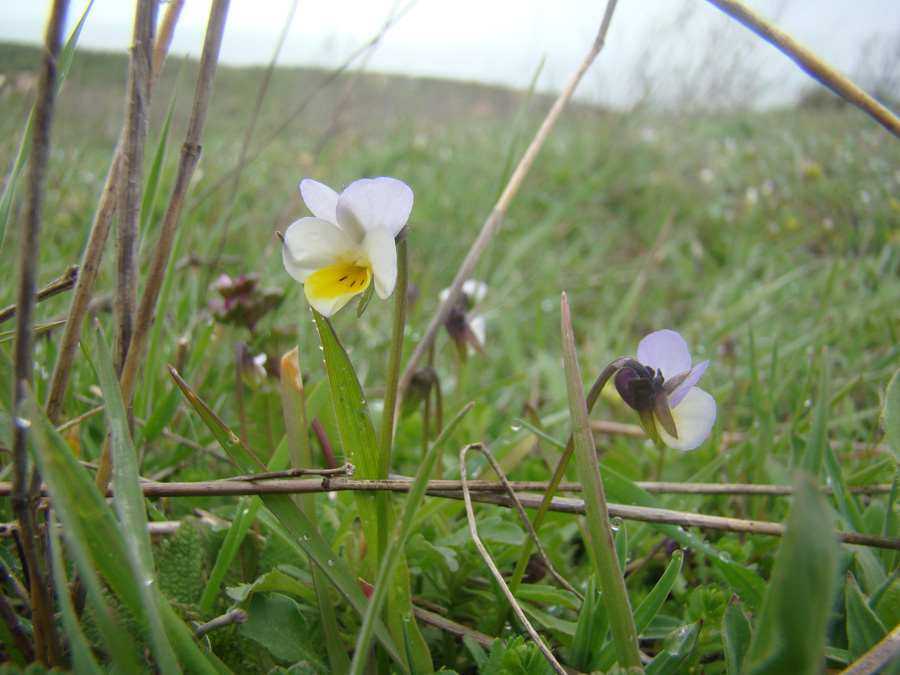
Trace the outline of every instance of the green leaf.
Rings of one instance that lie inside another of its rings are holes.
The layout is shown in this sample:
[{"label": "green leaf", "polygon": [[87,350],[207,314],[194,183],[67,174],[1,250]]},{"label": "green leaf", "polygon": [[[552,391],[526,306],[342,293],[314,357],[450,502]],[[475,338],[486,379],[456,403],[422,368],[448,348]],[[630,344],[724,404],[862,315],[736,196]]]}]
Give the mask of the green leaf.
[{"label": "green leaf", "polygon": [[900,369],[892,378],[887,388],[884,407],[882,415],[885,427],[887,443],[890,450],[893,455],[896,462],[900,465]]},{"label": "green leaf", "polygon": [[259,593],[266,592],[287,593],[315,602],[315,593],[308,587],[295,578],[278,569],[275,569],[257,578],[253,583],[242,584],[227,589],[228,597],[237,602],[244,602],[254,591]]},{"label": "green leaf", "polygon": [[721,631],[725,656],[726,674],[731,675],[741,675],[745,658],[751,641],[752,629],[749,619],[744,611],[737,596],[733,596],[723,616]]},{"label": "green leaf", "polygon": [[[336,556],[329,545],[291,499],[286,495],[262,495],[263,503],[292,535],[297,542],[357,612],[364,616],[368,602],[359,585],[342,560]],[[173,368],[169,367],[170,373],[192,406],[242,473],[249,474],[259,473],[265,469],[261,462],[245,447],[241,441],[185,383]],[[393,641],[384,626],[379,621],[374,630],[376,636],[401,669],[408,673]]]},{"label": "green leaf", "polygon": [[608,623],[605,605],[600,596],[595,575],[591,575],[588,580],[584,601],[578,619],[568,664],[580,671],[589,672],[605,643],[608,630]]},{"label": "green leaf", "polygon": [[679,672],[679,667],[692,653],[696,646],[700,635],[701,623],[698,622],[680,627],[666,637],[663,646],[663,650],[645,667],[645,675],[669,675]]},{"label": "green leaf", "polygon": [[299,607],[295,601],[287,596],[277,593],[254,593],[246,607],[248,617],[246,622],[238,626],[238,633],[252,639],[266,649],[277,660],[283,663],[295,663],[301,660],[311,662],[319,667],[319,672],[325,672],[324,664],[309,639],[309,629]]},{"label": "green leaf", "polygon": [[137,454],[131,438],[126,411],[105,339],[98,323],[97,357],[96,361],[100,384],[105,402],[105,412],[110,429],[112,453],[112,466],[111,483],[115,496],[113,503],[121,525],[127,554],[134,576],[138,581],[138,588],[146,615],[154,657],[164,672],[180,672],[175,655],[163,628],[159,604],[162,599],[153,581],[155,576],[143,494],[138,478]]},{"label": "green leaf", "polygon": [[822,496],[807,475],[799,474],[795,484],[794,504],[788,519],[787,528],[779,549],[765,601],[757,618],[744,672],[753,675],[817,675],[820,671],[826,628],[832,616],[832,603],[837,579],[838,547],[830,525],[829,510]]},{"label": "green leaf", "polygon": [[[380,474],[378,445],[363,391],[346,351],[339,341],[330,321],[313,310],[315,320],[323,350],[328,378],[330,383],[335,412],[346,460],[356,467],[356,477],[362,479],[387,478]],[[391,581],[386,615],[391,634],[398,637],[408,630],[412,650],[410,666],[415,672],[432,672],[431,655],[415,621],[404,621],[403,617],[413,615],[413,610],[406,561],[401,557]],[[364,491],[353,491],[366,541],[376,565],[380,568],[387,535],[394,530],[396,519],[391,503],[391,494],[386,491],[377,492],[373,501]]]},{"label": "green leaf", "polygon": [[878,642],[886,636],[887,630],[876,613],[871,608],[852,574],[848,574],[845,595],[847,618],[847,637],[851,659],[855,661]]}]

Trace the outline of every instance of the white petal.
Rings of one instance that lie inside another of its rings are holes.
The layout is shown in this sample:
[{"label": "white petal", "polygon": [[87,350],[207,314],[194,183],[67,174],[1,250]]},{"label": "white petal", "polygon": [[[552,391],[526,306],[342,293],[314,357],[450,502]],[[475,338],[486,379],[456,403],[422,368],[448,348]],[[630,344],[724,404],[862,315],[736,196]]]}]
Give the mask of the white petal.
[{"label": "white petal", "polygon": [[[481,315],[476,315],[468,317],[468,324],[472,334],[478,342],[479,346],[483,349],[486,341],[486,319]],[[469,345],[469,354],[475,353],[477,348],[472,345]]]},{"label": "white petal", "polygon": [[387,177],[358,180],[352,183],[341,193],[336,209],[338,223],[346,230],[352,232],[357,228],[369,230],[379,227],[386,227],[393,236],[397,235],[407,222],[413,203],[413,192],[403,181]]},{"label": "white petal", "polygon": [[709,434],[716,417],[716,403],[712,396],[701,389],[692,388],[676,408],[671,409],[678,433],[678,439],[674,438],[657,425],[657,430],[664,443],[675,450],[692,450],[699,446]]},{"label": "white petal", "polygon": [[479,303],[484,299],[487,293],[487,285],[483,282],[473,279],[469,279],[463,283],[461,291],[469,298],[471,307]]},{"label": "white petal", "polygon": [[376,293],[383,299],[389,297],[394,289],[397,277],[397,259],[396,246],[393,234],[386,227],[378,227],[368,232],[363,242],[362,247],[372,269]]},{"label": "white petal", "polygon": [[344,262],[353,262],[358,246],[347,233],[341,230],[338,226],[320,218],[307,217],[299,220],[290,225],[284,235],[284,241],[282,249],[284,265],[290,275],[302,284],[307,276],[319,269]]},{"label": "white petal", "polygon": [[310,305],[324,317],[329,317],[346,305],[352,298],[357,296],[358,293],[348,294],[331,298],[324,298],[312,297],[307,293],[305,294]]},{"label": "white petal", "polygon": [[637,360],[641,363],[663,373],[664,378],[668,379],[691,368],[691,357],[685,340],[677,332],[669,330],[662,330],[650,334],[641,340],[638,348]]},{"label": "white petal", "polygon": [[339,197],[338,193],[329,187],[312,179],[307,178],[300,182],[300,189],[304,202],[315,217],[337,224],[336,209]]},{"label": "white petal", "polygon": [[670,407],[674,408],[681,402],[690,390],[697,383],[709,364],[709,359],[695,366],[690,370],[682,383],[673,391],[669,394],[668,399]]}]

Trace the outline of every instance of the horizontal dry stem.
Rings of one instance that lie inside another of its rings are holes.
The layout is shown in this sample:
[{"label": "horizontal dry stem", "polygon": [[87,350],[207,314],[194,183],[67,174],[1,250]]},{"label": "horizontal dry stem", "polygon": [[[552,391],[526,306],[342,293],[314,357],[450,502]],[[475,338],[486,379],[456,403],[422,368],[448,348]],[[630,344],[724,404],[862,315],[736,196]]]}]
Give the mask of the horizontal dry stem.
[{"label": "horizontal dry stem", "polygon": [[[261,482],[221,481],[166,483],[147,481],[141,484],[146,497],[227,496],[316,493],[343,490],[387,490],[403,492],[410,490],[413,481],[407,479],[363,480],[327,478],[275,480]],[[783,536],[785,525],[767,521],[747,520],[664,509],[614,504],[610,503],[608,515],[628,520],[775,536]],[[468,485],[472,500],[508,507],[512,506],[501,482],[471,481]],[[844,543],[900,550],[900,539],[889,537],[848,532],[836,532],[837,539]],[[429,481],[427,495],[462,500],[461,481]],[[584,513],[584,500],[554,496],[550,510],[580,515]],[[518,499],[525,508],[537,509],[542,499],[542,494],[523,494]],[[513,488],[519,490],[546,487],[546,483],[510,482]],[[758,492],[754,494],[791,494],[790,489],[779,486],[755,486],[778,489],[777,493]],[[11,484],[3,481],[0,485],[0,496],[10,495]],[[561,485],[562,491],[575,491],[580,486],[570,483]],[[0,525],[0,537],[8,535],[10,525]],[[885,493],[891,486],[873,486]]]}]

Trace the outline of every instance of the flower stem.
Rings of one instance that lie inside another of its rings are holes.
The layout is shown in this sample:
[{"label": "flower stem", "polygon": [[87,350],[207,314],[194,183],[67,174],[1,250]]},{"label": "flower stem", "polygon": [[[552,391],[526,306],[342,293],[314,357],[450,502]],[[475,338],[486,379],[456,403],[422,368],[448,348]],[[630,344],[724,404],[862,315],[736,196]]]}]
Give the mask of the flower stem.
[{"label": "flower stem", "polygon": [[590,541],[594,554],[597,575],[601,586],[619,666],[624,669],[641,669],[641,661],[633,615],[624,579],[617,555],[592,434],[588,422],[588,412],[580,375],[568,302],[564,293],[561,304],[561,326],[566,377],[574,447],[578,463],[578,470],[583,492],[590,535]]}]

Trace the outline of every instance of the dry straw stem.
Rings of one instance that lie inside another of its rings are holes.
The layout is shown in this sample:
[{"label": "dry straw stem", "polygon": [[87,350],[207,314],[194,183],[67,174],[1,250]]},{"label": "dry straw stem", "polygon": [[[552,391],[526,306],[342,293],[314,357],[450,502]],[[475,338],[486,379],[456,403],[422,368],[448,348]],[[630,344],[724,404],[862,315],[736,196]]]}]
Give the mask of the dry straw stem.
[{"label": "dry straw stem", "polygon": [[900,625],[897,625],[890,633],[856,661],[840,673],[840,675],[872,675],[880,670],[900,653]]},{"label": "dry straw stem", "polygon": [[788,34],[755,13],[745,5],[737,0],[707,0],[713,5],[777,48],[794,61],[802,70],[845,99],[868,114],[900,139],[900,119],[876,100]]},{"label": "dry straw stem", "polygon": [[484,451],[484,446],[480,443],[463,447],[460,452],[459,459],[459,464],[463,487],[463,494],[469,527],[470,535],[485,562],[507,599],[513,611],[532,639],[537,645],[544,656],[558,674],[566,675],[566,672],[532,626],[505,581],[479,537],[473,510],[471,496],[468,490],[467,481],[467,472],[465,464],[465,456],[468,449],[478,449]]},{"label": "dry straw stem", "polygon": [[[63,275],[48,284],[36,292],[35,297],[35,302],[39,303],[54,296],[71,289],[75,285],[78,273],[78,265],[70,265],[66,269]],[[17,305],[13,304],[0,311],[0,323],[7,321],[15,316]]]},{"label": "dry straw stem", "polygon": [[[115,282],[113,309],[114,324],[113,339],[113,359],[117,373],[121,373],[133,331],[137,298],[138,248],[140,233],[140,215],[143,190],[143,171],[146,139],[148,130],[148,115],[154,34],[157,4],[155,0],[137,0],[135,14],[126,104],[125,121],[122,134],[122,148],[117,210]],[[130,408],[130,397],[124,397],[126,408]]]},{"label": "dry straw stem", "polygon": [[603,47],[617,0],[608,0],[604,16],[594,43],[573,77],[552,106],[515,170],[459,269],[444,301],[440,303],[423,335],[410,357],[400,381],[400,394],[407,390],[414,373],[430,347],[451,308],[456,302],[463,284],[471,275],[482,254],[499,228],[513,198],[521,186],[536,157],[572,96],[581,79]]},{"label": "dry straw stem", "polygon": [[[59,420],[64,396],[77,350],[83,323],[93,291],[101,260],[116,206],[122,149],[121,137],[116,148],[105,181],[79,269],[79,273],[69,310],[67,320],[59,346],[46,404],[48,418],[56,424]],[[154,54],[150,93],[159,77],[182,5],[184,0],[173,0],[168,3],[159,31]]]},{"label": "dry straw stem", "polygon": [[215,0],[212,5],[201,59],[192,112],[171,197],[162,223],[161,230],[151,263],[145,289],[143,293],[125,363],[121,373],[120,384],[123,399],[128,402],[132,397],[135,380],[151,325],[167,264],[191,180],[200,155],[202,134],[212,90],[212,84],[219,55],[230,0]]},{"label": "dry straw stem", "polygon": [[[387,490],[399,492],[409,491],[413,481],[408,479],[365,480],[325,477],[327,478],[270,480],[259,482],[231,480],[187,482],[166,482],[144,481],[141,487],[146,498],[195,496],[207,497],[273,494],[296,494],[351,490]],[[627,520],[775,536],[783,536],[784,526],[778,523],[713,516],[696,513],[610,503],[608,507],[610,517],[620,517]],[[501,481],[470,481],[468,487],[472,501],[513,507]],[[900,550],[900,539],[890,537],[849,532],[836,532],[837,539],[844,543]],[[428,482],[427,495],[443,498],[463,499],[462,481],[438,480]],[[584,515],[584,499],[554,497],[550,506],[551,511]],[[543,494],[523,494],[518,496],[519,502],[527,509],[539,509]],[[781,486],[754,486],[763,489],[742,494],[786,495],[791,493]],[[509,482],[514,490],[546,489],[547,483]],[[639,483],[638,486],[675,486],[678,492],[688,492],[686,484],[655,484]],[[0,496],[11,495],[12,484],[3,481],[0,485]],[[572,491],[578,489],[578,484],[561,484],[560,491]],[[721,494],[712,486],[708,486],[708,494]],[[887,492],[890,486],[874,486],[881,492]],[[737,491],[752,486],[733,485]],[[4,535],[0,525],[0,536]]]},{"label": "dry straw stem", "polygon": [[16,324],[14,356],[14,415],[12,452],[13,482],[11,505],[20,527],[22,551],[30,585],[34,659],[53,666],[63,664],[62,655],[54,624],[52,596],[40,532],[35,519],[40,483],[35,472],[29,487],[28,470],[27,435],[30,424],[20,416],[19,410],[32,380],[34,339],[34,324],[37,269],[39,262],[42,213],[50,151],[50,132],[54,109],[57,74],[57,60],[61,51],[63,28],[68,7],[68,0],[55,0],[45,36],[45,48],[42,55],[34,113],[34,124],[21,237],[17,303],[19,311]]}]

